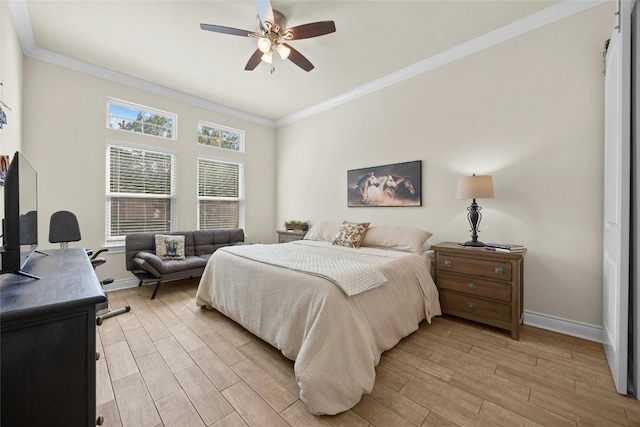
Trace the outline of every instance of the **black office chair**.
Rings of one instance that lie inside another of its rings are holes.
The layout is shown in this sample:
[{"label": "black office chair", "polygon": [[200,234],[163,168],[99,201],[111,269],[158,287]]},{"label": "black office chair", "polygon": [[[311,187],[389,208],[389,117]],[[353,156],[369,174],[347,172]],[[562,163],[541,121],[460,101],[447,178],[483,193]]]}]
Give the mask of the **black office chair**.
[{"label": "black office chair", "polygon": [[[49,243],[59,243],[61,248],[69,248],[69,242],[76,242],[81,240],[81,233],[76,215],[68,211],[59,211],[52,214],[50,218],[49,239]],[[97,313],[106,309],[108,311],[104,314],[97,315],[97,323],[101,324],[104,319],[130,311],[130,306],[126,306],[115,310],[108,310],[108,300],[96,306]],[[92,250],[87,250],[87,254],[90,258],[91,263],[94,269],[106,262],[106,258],[98,257],[101,253],[108,251],[105,247],[94,254]],[[109,278],[101,281],[102,286],[113,283],[113,279]]]}]

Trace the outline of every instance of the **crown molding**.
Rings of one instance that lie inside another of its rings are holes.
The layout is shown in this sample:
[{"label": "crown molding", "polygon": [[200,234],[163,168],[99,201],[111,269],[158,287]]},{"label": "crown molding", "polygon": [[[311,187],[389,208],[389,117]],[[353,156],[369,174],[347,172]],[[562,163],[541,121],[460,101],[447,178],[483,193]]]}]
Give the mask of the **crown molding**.
[{"label": "crown molding", "polygon": [[562,2],[497,29],[425,59],[419,62],[337,96],[276,121],[276,127],[280,127],[319,113],[414,77],[465,57],[479,52],[539,28],[553,23],[607,2],[609,0],[578,1],[565,0]]},{"label": "crown molding", "polygon": [[609,0],[595,0],[583,1],[565,0],[557,4],[461,44],[409,66],[322,102],[275,121],[260,117],[134,77],[58,54],[35,46],[27,4],[25,0],[7,1],[8,7],[21,44],[24,55],[50,63],[153,93],[183,102],[269,127],[276,128],[295,122],[380,90],[494,46],[534,30],[561,20],[607,2]]},{"label": "crown molding", "polygon": [[276,127],[275,121],[260,117],[172,89],[121,73],[62,55],[37,47],[35,43],[26,1],[8,1],[9,10],[21,44],[24,55],[56,65],[132,87],[209,110],[221,113],[269,127]]}]

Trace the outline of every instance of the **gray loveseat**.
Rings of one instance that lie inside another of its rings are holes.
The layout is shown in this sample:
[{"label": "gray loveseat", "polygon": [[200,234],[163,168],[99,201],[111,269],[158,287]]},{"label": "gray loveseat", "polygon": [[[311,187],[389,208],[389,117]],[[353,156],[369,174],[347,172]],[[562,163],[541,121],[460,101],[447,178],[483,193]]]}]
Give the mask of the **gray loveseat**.
[{"label": "gray loveseat", "polygon": [[[147,282],[155,282],[156,286],[153,292],[151,299],[155,298],[161,282],[201,276],[209,258],[219,247],[244,244],[244,230],[239,228],[226,229],[183,231],[168,233],[157,233],[151,232],[130,234],[125,237],[125,253],[126,269],[134,274],[139,280],[139,286]],[[156,255],[155,238],[156,234],[185,235],[184,244],[185,260],[164,260]]]}]

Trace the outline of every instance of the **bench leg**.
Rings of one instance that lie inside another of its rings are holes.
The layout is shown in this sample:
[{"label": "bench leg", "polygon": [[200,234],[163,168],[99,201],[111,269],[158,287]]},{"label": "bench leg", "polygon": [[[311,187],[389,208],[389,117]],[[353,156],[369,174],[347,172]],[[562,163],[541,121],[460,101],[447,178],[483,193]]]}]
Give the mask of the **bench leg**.
[{"label": "bench leg", "polygon": [[157,293],[159,289],[160,285],[160,283],[162,282],[158,281],[152,294],[151,299],[155,299]]}]

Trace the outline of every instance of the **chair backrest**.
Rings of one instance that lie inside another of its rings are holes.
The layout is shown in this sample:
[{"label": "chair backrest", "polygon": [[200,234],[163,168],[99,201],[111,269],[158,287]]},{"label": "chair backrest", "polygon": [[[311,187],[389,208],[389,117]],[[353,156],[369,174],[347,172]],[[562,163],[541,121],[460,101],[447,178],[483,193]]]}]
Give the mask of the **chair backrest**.
[{"label": "chair backrest", "polygon": [[76,242],[81,240],[81,233],[76,215],[68,211],[58,211],[51,215],[50,219],[49,238],[49,243],[59,243],[63,246],[67,246],[69,242]]}]

